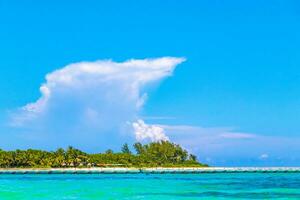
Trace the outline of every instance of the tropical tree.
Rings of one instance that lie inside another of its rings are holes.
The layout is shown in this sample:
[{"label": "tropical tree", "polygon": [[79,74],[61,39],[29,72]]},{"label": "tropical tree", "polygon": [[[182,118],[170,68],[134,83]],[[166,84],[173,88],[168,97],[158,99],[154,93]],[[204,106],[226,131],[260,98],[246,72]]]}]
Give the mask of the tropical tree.
[{"label": "tropical tree", "polygon": [[104,153],[109,154],[113,154],[113,150],[109,149]]},{"label": "tropical tree", "polygon": [[129,154],[131,154],[131,152],[127,143],[125,143],[122,147],[121,151],[122,149],[122,153]]},{"label": "tropical tree", "polygon": [[138,142],[133,145],[136,152],[136,153],[140,155],[144,153],[144,149],[143,145],[139,142]]}]

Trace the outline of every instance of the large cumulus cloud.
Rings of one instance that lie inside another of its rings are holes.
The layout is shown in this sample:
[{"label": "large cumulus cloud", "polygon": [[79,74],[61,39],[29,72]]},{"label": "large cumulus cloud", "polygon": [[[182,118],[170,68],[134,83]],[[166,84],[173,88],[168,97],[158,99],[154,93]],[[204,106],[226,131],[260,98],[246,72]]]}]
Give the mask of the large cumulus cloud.
[{"label": "large cumulus cloud", "polygon": [[[103,60],[92,62],[83,62],[71,64],[50,73],[46,75],[46,81],[40,86],[41,97],[36,101],[26,105],[13,114],[11,124],[23,131],[24,138],[30,138],[33,145],[38,147],[44,145],[45,141],[49,143],[48,147],[52,148],[60,146],[73,145],[86,149],[95,150],[109,147],[114,148],[127,141],[133,141],[135,138],[132,127],[132,123],[138,119],[138,113],[147,98],[147,94],[143,87],[171,75],[176,66],[184,61],[184,58],[168,57],[152,59],[134,59],[123,62],[114,62],[110,60]],[[144,129],[139,129],[136,139],[147,139],[149,136],[153,140],[152,134],[148,132],[140,132]],[[165,135],[159,138],[167,138]],[[141,134],[147,134],[142,137]]]}]

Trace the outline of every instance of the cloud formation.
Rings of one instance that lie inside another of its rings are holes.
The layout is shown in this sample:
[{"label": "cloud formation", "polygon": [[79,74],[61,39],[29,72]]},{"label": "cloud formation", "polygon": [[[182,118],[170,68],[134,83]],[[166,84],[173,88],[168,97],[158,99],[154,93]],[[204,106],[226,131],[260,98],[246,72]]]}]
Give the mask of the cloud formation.
[{"label": "cloud formation", "polygon": [[213,166],[267,166],[265,165],[274,166],[291,166],[299,163],[300,158],[299,157],[300,152],[299,149],[300,138],[298,137],[263,135],[243,132],[231,127],[207,127],[184,125],[175,125],[155,124],[156,127],[161,127],[170,140],[179,144],[191,152],[198,155],[199,160]]},{"label": "cloud formation", "polygon": [[133,123],[133,127],[135,132],[135,136],[137,141],[142,141],[149,140],[153,142],[156,141],[168,141],[169,139],[166,135],[163,128],[159,126],[153,125],[148,125],[142,120],[138,120],[138,121]]},{"label": "cloud formation", "polygon": [[[165,57],[156,59],[130,60],[123,62],[114,62],[110,60],[104,60],[93,62],[84,62],[71,64],[46,75],[46,81],[40,86],[41,96],[36,101],[28,104],[13,113],[11,123],[14,128],[5,131],[9,137],[2,138],[0,142],[1,148],[31,148],[52,149],[72,145],[86,151],[97,152],[111,148],[117,150],[124,142],[170,140],[179,144],[193,153],[199,155],[199,160],[215,166],[231,166],[258,164],[265,165],[267,160],[269,165],[292,165],[299,163],[299,148],[300,138],[266,136],[243,132],[230,127],[207,127],[183,125],[147,124],[140,118],[147,120],[147,117],[139,117],[139,112],[148,97],[146,88],[153,83],[172,75],[176,66],[185,60],[181,58]],[[174,117],[151,116],[149,120],[170,120]]]},{"label": "cloud formation", "polygon": [[[116,146],[134,136],[129,134],[128,122],[132,122],[138,118],[138,113],[147,98],[147,94],[144,90],[144,86],[160,80],[171,75],[178,64],[184,62],[185,58],[167,57],[151,59],[134,59],[123,62],[114,62],[111,60],[101,60],[94,62],[83,62],[71,64],[46,75],[46,82],[42,84],[40,88],[41,96],[37,101],[28,104],[23,107],[13,115],[12,126],[22,127],[31,132],[37,134],[37,137],[53,140],[60,138],[56,145],[79,144],[88,144],[98,142],[102,144],[109,142]],[[143,121],[139,121],[132,125],[138,133],[137,139],[145,139],[156,140],[160,138],[167,139],[159,128],[151,126],[147,126]]]},{"label": "cloud formation", "polygon": [[264,159],[263,160],[268,158],[269,156],[270,155],[263,153],[265,154],[261,154],[259,157],[260,159]]}]

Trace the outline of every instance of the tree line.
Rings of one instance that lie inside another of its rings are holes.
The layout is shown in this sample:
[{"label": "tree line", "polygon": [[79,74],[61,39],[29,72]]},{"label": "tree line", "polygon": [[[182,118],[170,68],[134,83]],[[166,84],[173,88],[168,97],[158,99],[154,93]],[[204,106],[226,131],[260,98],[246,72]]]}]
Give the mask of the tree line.
[{"label": "tree line", "polygon": [[65,150],[60,148],[55,151],[33,150],[35,149],[8,151],[0,150],[0,168],[59,168],[76,167],[161,167],[177,167],[196,166],[198,167],[207,165],[199,163],[195,155],[189,153],[177,144],[166,141],[160,141],[158,142],[154,142],[147,144],[135,143],[133,146],[135,153],[130,150],[129,146],[125,143],[122,147],[120,152],[114,152],[110,149],[103,153],[99,153],[89,154],[70,146]]}]

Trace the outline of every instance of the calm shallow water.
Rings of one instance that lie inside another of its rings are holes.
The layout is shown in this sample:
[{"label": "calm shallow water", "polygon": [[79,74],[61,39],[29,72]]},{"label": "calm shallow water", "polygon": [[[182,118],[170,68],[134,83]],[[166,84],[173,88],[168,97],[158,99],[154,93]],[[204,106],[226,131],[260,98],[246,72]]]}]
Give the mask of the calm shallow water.
[{"label": "calm shallow water", "polygon": [[300,199],[300,173],[217,173],[213,174],[118,174],[90,174],[82,175],[78,174],[34,175],[0,175],[0,200],[11,199],[29,200],[40,199],[73,199],[77,200],[94,199],[167,199]]}]

